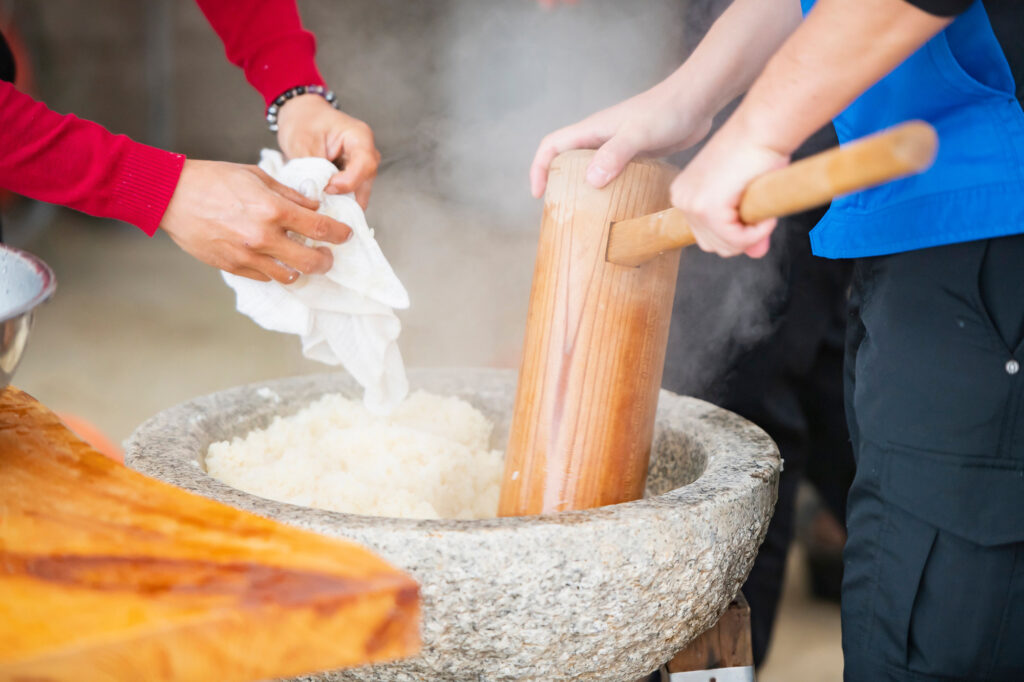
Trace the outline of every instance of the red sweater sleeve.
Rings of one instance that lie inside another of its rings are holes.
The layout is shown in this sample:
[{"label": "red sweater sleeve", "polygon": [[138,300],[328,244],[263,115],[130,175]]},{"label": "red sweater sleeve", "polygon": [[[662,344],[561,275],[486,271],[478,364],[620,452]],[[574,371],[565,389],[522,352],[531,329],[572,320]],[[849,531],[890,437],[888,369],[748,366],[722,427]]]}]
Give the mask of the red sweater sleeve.
[{"label": "red sweater sleeve", "polygon": [[313,34],[303,29],[296,5],[294,0],[196,0],[199,6],[225,45],[227,57],[234,64],[242,68],[249,83],[262,94],[268,106],[280,94],[292,87],[303,85],[323,85],[324,83],[315,63],[315,39]]},{"label": "red sweater sleeve", "polygon": [[0,81],[0,186],[32,198],[62,205],[97,216],[119,219],[137,225],[151,236],[155,232],[177,184],[186,157],[135,142],[123,135],[114,135],[98,124],[70,115],[61,115],[13,87],[9,82]]}]

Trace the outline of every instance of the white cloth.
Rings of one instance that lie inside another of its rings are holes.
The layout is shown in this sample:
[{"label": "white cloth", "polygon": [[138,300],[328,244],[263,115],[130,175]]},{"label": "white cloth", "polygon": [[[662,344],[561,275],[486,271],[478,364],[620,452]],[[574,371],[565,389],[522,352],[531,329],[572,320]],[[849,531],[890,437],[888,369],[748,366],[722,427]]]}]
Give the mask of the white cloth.
[{"label": "white cloth", "polygon": [[280,182],[320,201],[319,212],[350,226],[354,233],[346,243],[337,245],[301,238],[306,244],[329,247],[334,259],[332,269],[323,275],[301,275],[293,284],[283,285],[275,281],[262,282],[226,273],[223,279],[237,294],[237,309],[266,329],[300,335],[304,356],[331,365],[341,365],[364,387],[364,405],[375,414],[387,414],[405,398],[409,388],[397,341],[402,326],[393,309],[409,307],[408,294],[388,263],[367,224],[362,210],[352,195],[329,195],[322,191],[337,168],[323,158],[300,158],[285,163],[279,151],[263,150],[259,167]]}]

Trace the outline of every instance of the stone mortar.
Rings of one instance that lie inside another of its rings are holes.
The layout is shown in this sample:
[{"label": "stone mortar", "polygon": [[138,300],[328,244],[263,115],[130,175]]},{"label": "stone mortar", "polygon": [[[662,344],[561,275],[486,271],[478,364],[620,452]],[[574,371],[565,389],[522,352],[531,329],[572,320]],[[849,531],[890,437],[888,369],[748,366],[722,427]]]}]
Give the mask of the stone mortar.
[{"label": "stone mortar", "polygon": [[[205,474],[202,462],[209,445],[268,425],[276,415],[291,415],[326,392],[358,397],[362,390],[345,374],[327,374],[296,377],[231,389],[184,403],[153,416],[136,430],[126,445],[126,462],[138,471],[227,504],[321,534],[360,542],[415,577],[422,585],[424,649],[420,655],[404,661],[298,678],[304,680],[446,680],[629,681],[652,671],[716,621],[748,574],[774,507],[780,464],[777,447],[761,429],[735,415],[704,402],[661,391],[646,499],[592,510],[527,517],[481,520],[411,520],[344,514],[271,501],[224,485]],[[514,401],[516,373],[499,369],[416,370],[409,374],[412,387],[464,398],[495,421],[494,447],[503,448]]]}]

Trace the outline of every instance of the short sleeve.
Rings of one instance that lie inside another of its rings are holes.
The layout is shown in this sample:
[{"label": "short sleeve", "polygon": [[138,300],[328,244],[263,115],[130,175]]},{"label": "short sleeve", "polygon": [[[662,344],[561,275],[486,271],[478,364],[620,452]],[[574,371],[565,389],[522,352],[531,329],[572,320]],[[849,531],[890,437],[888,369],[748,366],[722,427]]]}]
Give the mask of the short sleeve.
[{"label": "short sleeve", "polygon": [[932,15],[943,17],[952,17],[961,14],[971,6],[975,0],[904,0],[907,2]]}]

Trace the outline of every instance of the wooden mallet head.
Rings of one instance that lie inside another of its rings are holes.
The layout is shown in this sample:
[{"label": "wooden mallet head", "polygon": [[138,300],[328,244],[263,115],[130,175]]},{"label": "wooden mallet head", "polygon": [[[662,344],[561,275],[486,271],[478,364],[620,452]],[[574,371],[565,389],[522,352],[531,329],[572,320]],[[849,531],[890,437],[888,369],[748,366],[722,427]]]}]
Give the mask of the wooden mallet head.
[{"label": "wooden mallet head", "polygon": [[[639,499],[644,491],[679,260],[679,248],[694,242],[682,212],[670,208],[669,186],[679,169],[655,160],[631,162],[619,177],[598,191],[583,179],[593,151],[571,151],[556,157],[550,169],[527,322],[524,348],[498,514],[510,516],[589,508]],[[826,203],[834,197],[924,170],[934,159],[938,142],[934,130],[924,122],[910,122],[876,135],[818,154],[753,180],[741,200],[740,215],[747,224],[800,211]]]}]

